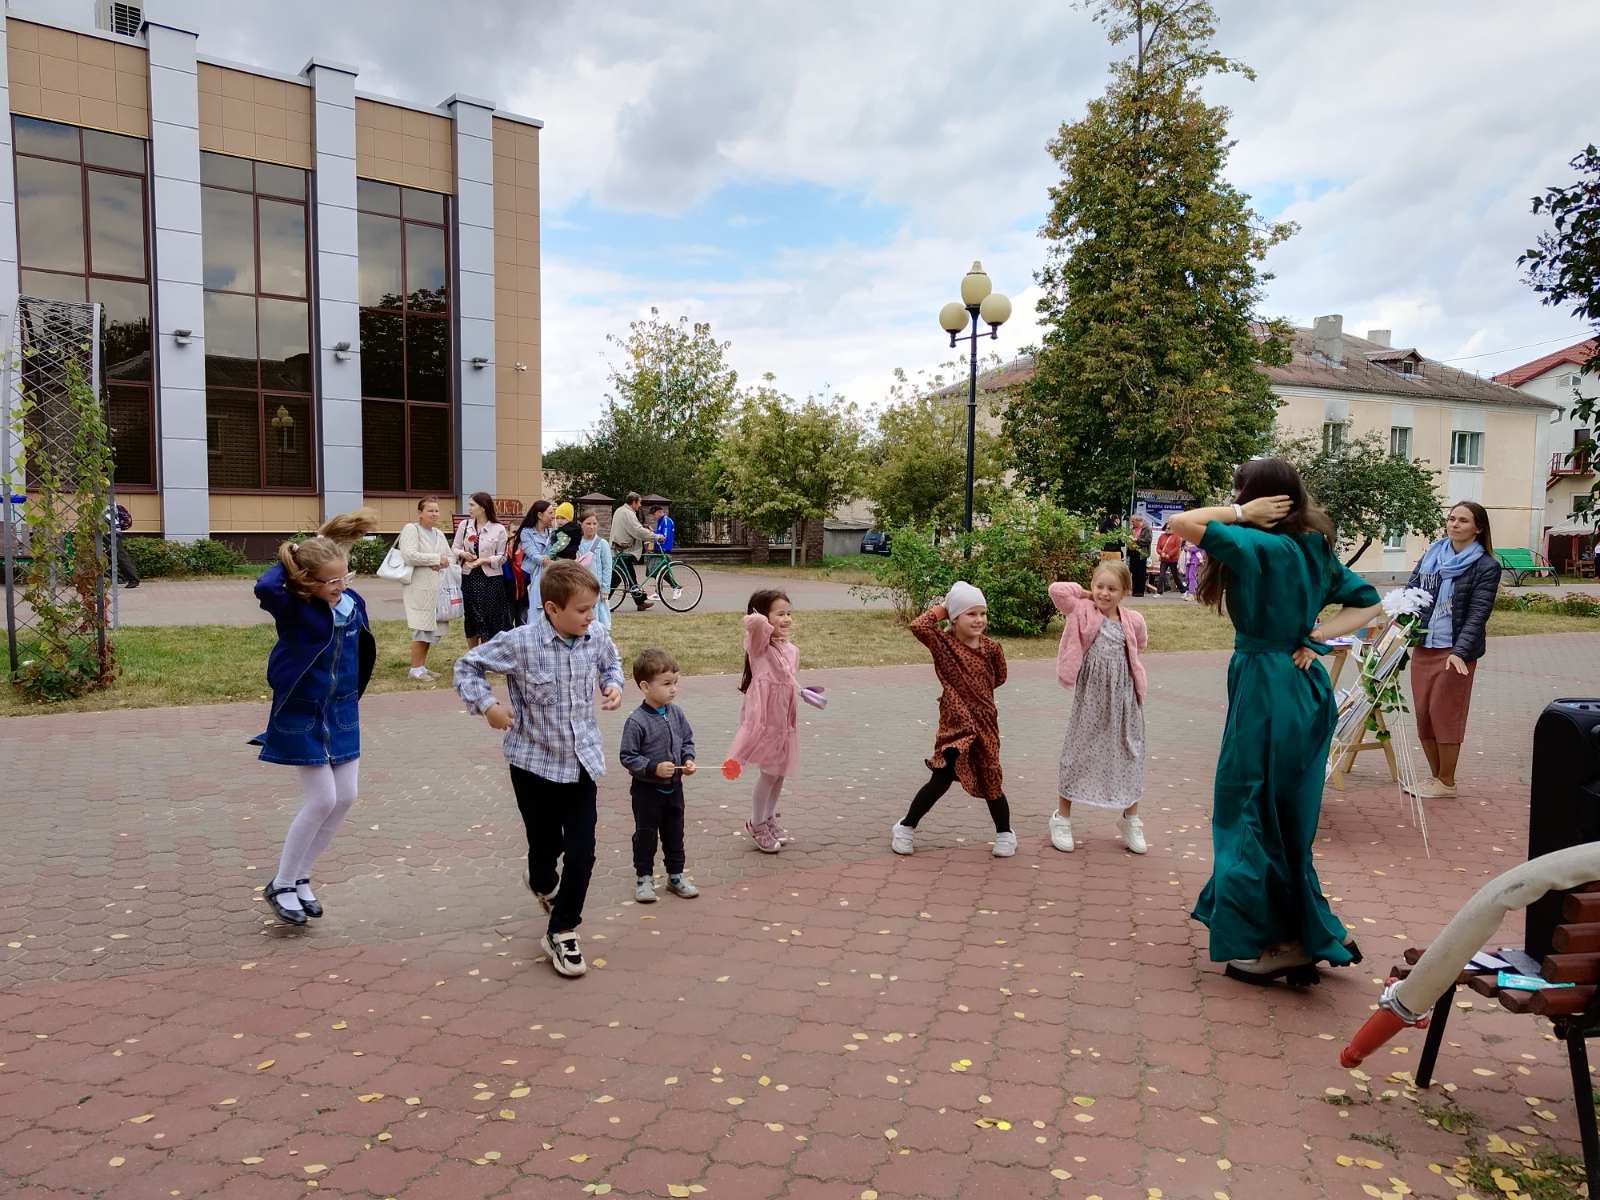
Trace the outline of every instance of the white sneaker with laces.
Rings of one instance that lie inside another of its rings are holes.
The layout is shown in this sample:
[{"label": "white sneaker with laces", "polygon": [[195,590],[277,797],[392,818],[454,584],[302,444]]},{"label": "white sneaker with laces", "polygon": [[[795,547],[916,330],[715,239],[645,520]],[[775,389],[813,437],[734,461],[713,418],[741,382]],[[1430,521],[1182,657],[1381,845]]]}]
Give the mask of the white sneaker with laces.
[{"label": "white sneaker with laces", "polygon": [[541,947],[549,958],[554,969],[564,977],[576,977],[584,975],[587,969],[575,930],[553,935],[547,934],[542,938]]},{"label": "white sneaker with laces", "polygon": [[1147,853],[1147,843],[1145,838],[1141,819],[1136,815],[1118,819],[1118,826],[1124,840],[1127,850],[1132,853],[1141,855]]},{"label": "white sneaker with laces", "polygon": [[1049,834],[1051,845],[1060,852],[1072,852],[1075,848],[1071,820],[1058,811],[1050,816],[1048,823]]},{"label": "white sneaker with laces", "polygon": [[1017,838],[1014,832],[1009,831],[997,833],[994,840],[992,854],[996,857],[1010,857],[1016,853],[1017,845]]},{"label": "white sneaker with laces", "polygon": [[914,853],[914,828],[897,823],[891,828],[891,848],[894,853],[902,855],[910,855]]}]

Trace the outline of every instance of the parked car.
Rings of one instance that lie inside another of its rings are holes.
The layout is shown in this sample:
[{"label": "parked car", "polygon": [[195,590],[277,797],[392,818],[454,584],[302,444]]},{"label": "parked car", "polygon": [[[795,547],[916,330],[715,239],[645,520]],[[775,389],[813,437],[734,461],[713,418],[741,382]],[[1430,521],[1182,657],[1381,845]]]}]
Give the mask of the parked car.
[{"label": "parked car", "polygon": [[891,540],[890,535],[887,531],[877,530],[869,530],[862,535],[860,550],[862,554],[872,554],[889,555],[891,548]]}]

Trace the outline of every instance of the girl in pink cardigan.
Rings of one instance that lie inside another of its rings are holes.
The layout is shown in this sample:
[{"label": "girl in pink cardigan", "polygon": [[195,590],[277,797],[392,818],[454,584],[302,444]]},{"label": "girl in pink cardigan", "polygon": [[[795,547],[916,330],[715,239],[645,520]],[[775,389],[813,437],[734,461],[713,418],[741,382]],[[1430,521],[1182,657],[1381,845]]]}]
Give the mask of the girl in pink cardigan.
[{"label": "girl in pink cardigan", "polygon": [[1073,803],[1120,811],[1119,828],[1128,851],[1140,855],[1148,850],[1137,808],[1143,789],[1145,742],[1143,703],[1147,676],[1138,654],[1147,646],[1147,626],[1141,613],[1121,605],[1133,586],[1128,568],[1119,561],[1105,560],[1096,567],[1088,593],[1075,583],[1053,583],[1048,590],[1052,601],[1065,618],[1057,662],[1058,682],[1077,693],[1062,749],[1059,768],[1058,811],[1049,818],[1050,844],[1065,853],[1074,850],[1071,816]]},{"label": "girl in pink cardigan", "polygon": [[748,601],[744,625],[745,667],[740,689],[744,695],[738,730],[723,766],[724,776],[735,780],[748,763],[760,771],[752,796],[752,815],[744,827],[760,851],[777,854],[790,835],[779,823],[776,807],[784,782],[798,768],[797,697],[798,647],[788,638],[793,623],[791,602],[783,591],[768,589],[755,592]]}]

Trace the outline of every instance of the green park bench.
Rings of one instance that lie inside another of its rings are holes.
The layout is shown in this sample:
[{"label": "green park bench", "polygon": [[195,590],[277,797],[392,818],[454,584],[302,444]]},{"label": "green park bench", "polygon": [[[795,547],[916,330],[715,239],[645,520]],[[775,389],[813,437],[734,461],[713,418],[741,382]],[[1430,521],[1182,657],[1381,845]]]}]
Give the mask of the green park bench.
[{"label": "green park bench", "polygon": [[1560,583],[1559,577],[1554,569],[1543,556],[1527,548],[1501,548],[1496,551],[1496,557],[1504,569],[1512,574],[1512,586],[1521,586],[1529,576],[1548,576],[1553,582]]}]

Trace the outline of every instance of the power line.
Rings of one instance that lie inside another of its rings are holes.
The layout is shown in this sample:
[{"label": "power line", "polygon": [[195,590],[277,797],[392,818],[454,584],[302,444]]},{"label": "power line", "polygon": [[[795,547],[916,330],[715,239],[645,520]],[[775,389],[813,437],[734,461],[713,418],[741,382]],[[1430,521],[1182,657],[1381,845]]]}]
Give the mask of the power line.
[{"label": "power line", "polygon": [[1470,355],[1436,360],[1444,363],[1459,361],[1464,361],[1534,348],[1556,342],[1568,341],[1568,337],[1564,335],[1529,344]]}]

